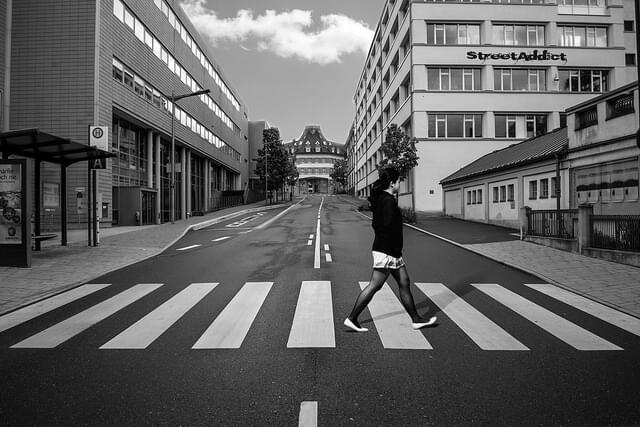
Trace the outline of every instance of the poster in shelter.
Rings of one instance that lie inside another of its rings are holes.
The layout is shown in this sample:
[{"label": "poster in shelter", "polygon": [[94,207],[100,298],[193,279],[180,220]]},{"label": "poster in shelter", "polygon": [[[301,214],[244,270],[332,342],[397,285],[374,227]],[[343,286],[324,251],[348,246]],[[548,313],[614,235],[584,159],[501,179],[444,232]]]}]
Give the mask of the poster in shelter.
[{"label": "poster in shelter", "polygon": [[22,221],[24,221],[22,207],[22,175],[21,164],[0,164],[0,244],[22,244]]}]

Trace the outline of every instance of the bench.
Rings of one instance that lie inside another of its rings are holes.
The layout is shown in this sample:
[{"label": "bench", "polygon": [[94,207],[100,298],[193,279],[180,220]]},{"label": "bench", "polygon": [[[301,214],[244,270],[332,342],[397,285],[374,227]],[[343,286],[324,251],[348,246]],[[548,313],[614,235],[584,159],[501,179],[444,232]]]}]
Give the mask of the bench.
[{"label": "bench", "polygon": [[[51,234],[32,235],[32,239],[34,243],[38,243],[47,240],[53,239],[59,237],[55,234],[51,233]],[[34,245],[35,247],[34,249],[38,247]]]}]

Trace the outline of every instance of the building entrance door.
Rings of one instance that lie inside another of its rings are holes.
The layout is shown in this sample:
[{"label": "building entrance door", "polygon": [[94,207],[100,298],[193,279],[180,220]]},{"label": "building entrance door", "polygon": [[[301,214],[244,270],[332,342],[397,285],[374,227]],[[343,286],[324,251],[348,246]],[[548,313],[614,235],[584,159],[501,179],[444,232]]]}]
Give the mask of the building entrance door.
[{"label": "building entrance door", "polygon": [[156,199],[157,195],[156,192],[142,190],[142,198],[141,221],[141,225],[148,225],[155,224],[156,210]]}]

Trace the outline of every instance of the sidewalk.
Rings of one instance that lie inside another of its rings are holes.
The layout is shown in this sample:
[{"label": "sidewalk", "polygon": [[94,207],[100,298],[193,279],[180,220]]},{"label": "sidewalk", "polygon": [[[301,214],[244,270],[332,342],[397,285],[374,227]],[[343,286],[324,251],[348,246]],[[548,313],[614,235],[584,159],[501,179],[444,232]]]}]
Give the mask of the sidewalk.
[{"label": "sidewalk", "polygon": [[632,315],[640,318],[640,268],[593,258],[520,240],[517,231],[496,226],[439,216],[419,216],[416,222],[413,226],[469,250],[499,262],[519,269],[538,277],[543,281],[572,291]]},{"label": "sidewalk", "polygon": [[[59,246],[59,240],[43,242],[43,250],[32,252],[32,268],[0,267],[0,314],[39,300],[86,282],[113,271],[144,260],[160,253],[180,238],[191,228],[214,223],[258,209],[265,209],[264,201],[253,204],[224,209],[205,215],[160,225],[133,227],[120,227],[102,228],[100,232],[100,245],[96,247],[87,247],[87,230],[76,230],[68,232],[68,247]],[[286,207],[292,203],[288,202],[266,207],[275,208]]]}]

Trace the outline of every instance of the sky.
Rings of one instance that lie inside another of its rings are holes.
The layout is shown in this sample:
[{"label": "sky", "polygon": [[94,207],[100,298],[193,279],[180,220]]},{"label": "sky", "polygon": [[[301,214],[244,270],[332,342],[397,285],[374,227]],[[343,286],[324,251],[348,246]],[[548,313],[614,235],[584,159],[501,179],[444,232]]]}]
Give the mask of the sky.
[{"label": "sky", "polygon": [[306,125],[320,125],[326,138],[340,144],[345,143],[355,114],[353,97],[384,1],[377,0],[180,0],[182,7],[201,34],[227,82],[238,92],[248,111],[249,121],[265,120],[272,126],[279,128],[283,143],[299,138]]}]

